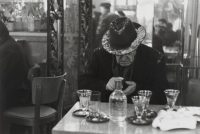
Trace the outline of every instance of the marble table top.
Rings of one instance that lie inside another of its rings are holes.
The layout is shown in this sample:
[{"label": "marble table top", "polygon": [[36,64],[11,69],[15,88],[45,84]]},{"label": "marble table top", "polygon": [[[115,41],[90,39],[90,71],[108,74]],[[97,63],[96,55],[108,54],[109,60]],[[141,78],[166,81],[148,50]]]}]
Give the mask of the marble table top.
[{"label": "marble table top", "polygon": [[[179,129],[181,130],[162,131],[160,130],[152,127],[151,125],[143,126],[132,125],[125,121],[120,123],[116,123],[112,121],[105,123],[98,124],[86,122],[87,121],[83,118],[74,117],[72,114],[73,110],[79,109],[79,103],[77,102],[70,110],[59,122],[52,130],[52,134],[200,134],[200,126],[198,123],[197,129],[193,130],[187,130]],[[109,109],[108,103],[101,103],[100,106],[100,111],[102,111],[106,114],[108,115]],[[132,104],[128,104],[127,116],[131,116],[133,113],[133,106]],[[149,105],[152,110],[158,111],[164,107],[165,106],[157,105]]]}]

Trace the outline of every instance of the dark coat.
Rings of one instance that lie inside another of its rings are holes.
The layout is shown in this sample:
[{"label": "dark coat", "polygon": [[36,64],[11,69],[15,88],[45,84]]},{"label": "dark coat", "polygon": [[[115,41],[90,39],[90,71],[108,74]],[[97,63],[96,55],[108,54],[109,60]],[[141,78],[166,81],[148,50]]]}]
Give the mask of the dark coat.
[{"label": "dark coat", "polygon": [[[136,91],[128,97],[128,101],[130,104],[131,100],[132,99],[130,99],[132,95],[136,95],[138,90],[151,90],[153,93],[150,103],[155,104],[166,104],[166,98],[163,91],[168,87],[168,83],[166,77],[165,66],[164,57],[159,53],[151,48],[141,44],[138,48],[135,57],[134,61],[132,81],[136,82]],[[99,48],[94,51],[93,57],[88,68],[88,73],[84,74],[85,75],[80,76],[79,83],[79,89],[85,88],[93,90],[97,90],[101,91],[102,95],[102,101],[108,102],[111,91],[107,91],[105,88],[107,83],[109,79],[113,77],[112,70],[112,61],[114,56],[105,51],[103,48]]]},{"label": "dark coat", "polygon": [[9,37],[8,39],[1,43],[0,44],[0,81],[1,85],[0,86],[3,96],[2,95],[6,107],[14,106],[19,105],[24,102],[25,104],[26,102],[26,98],[30,98],[30,97],[26,92],[30,93],[30,91],[28,91],[25,89],[24,88],[25,83],[27,80],[28,69],[29,69],[28,65],[25,60],[25,58],[22,52],[21,48],[12,37]]}]

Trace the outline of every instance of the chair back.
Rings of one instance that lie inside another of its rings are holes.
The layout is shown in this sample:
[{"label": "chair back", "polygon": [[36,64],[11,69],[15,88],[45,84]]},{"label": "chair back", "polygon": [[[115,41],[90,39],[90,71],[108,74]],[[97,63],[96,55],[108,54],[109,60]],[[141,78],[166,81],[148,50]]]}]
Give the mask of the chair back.
[{"label": "chair back", "polygon": [[188,82],[188,91],[187,91],[185,99],[187,100],[185,100],[186,104],[184,105],[193,106],[200,106],[200,96],[199,98],[200,94],[200,79],[190,79]]},{"label": "chair back", "polygon": [[184,93],[183,100],[183,104],[181,105],[194,106],[200,106],[200,97],[199,99],[200,93],[200,68],[196,67],[183,67],[182,70],[182,81],[183,95]]},{"label": "chair back", "polygon": [[39,95],[40,97],[40,104],[47,104],[55,102],[58,100],[59,94],[61,91],[59,90],[63,90],[61,88],[63,80],[65,79],[66,74],[63,74],[63,75],[52,77],[34,77],[32,81],[32,103],[35,104],[36,104],[36,99],[37,94],[41,94]]},{"label": "chair back", "polygon": [[169,84],[169,88],[179,89],[180,91],[180,86],[181,76],[180,78],[181,74],[181,64],[166,64],[166,71],[167,79]]},{"label": "chair back", "polygon": [[30,46],[26,40],[17,40],[18,45],[20,46],[24,57],[25,62],[29,65],[29,67],[33,65],[32,51],[31,50]]}]

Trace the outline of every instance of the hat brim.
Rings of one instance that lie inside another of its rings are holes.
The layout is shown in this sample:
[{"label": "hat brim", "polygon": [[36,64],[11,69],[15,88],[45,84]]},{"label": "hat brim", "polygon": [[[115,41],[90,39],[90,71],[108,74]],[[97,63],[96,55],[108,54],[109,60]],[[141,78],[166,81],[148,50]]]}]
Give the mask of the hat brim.
[{"label": "hat brim", "polygon": [[142,26],[138,27],[140,28],[136,28],[137,37],[136,38],[131,44],[130,47],[129,47],[125,49],[118,50],[111,47],[110,42],[110,34],[109,30],[105,33],[102,39],[102,45],[105,50],[110,53],[116,55],[124,55],[130,53],[135,50],[136,50],[139,45],[141,44],[144,39],[146,35],[146,31],[144,27]]}]

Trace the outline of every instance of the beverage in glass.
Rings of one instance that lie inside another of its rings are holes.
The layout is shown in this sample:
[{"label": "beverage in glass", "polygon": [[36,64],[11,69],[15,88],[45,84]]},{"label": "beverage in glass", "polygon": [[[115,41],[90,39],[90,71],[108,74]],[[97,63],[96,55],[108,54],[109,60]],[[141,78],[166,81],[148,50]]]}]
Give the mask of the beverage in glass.
[{"label": "beverage in glass", "polygon": [[101,97],[101,92],[99,91],[92,91],[91,98],[90,99],[89,108],[90,116],[95,116],[96,117],[100,115],[100,112],[99,114],[100,110],[99,111],[100,107]]},{"label": "beverage in glass", "polygon": [[84,111],[87,111],[88,109],[90,99],[92,91],[91,90],[83,89],[82,90],[78,90],[77,93],[79,97],[80,104],[80,108]]},{"label": "beverage in glass", "polygon": [[142,117],[144,113],[146,101],[146,98],[143,96],[133,96],[132,99],[134,106],[134,108],[138,121],[142,121]]},{"label": "beverage in glass", "polygon": [[164,91],[167,99],[167,104],[169,108],[169,109],[173,109],[175,105],[175,103],[180,92],[179,90],[172,89],[168,89]]}]

